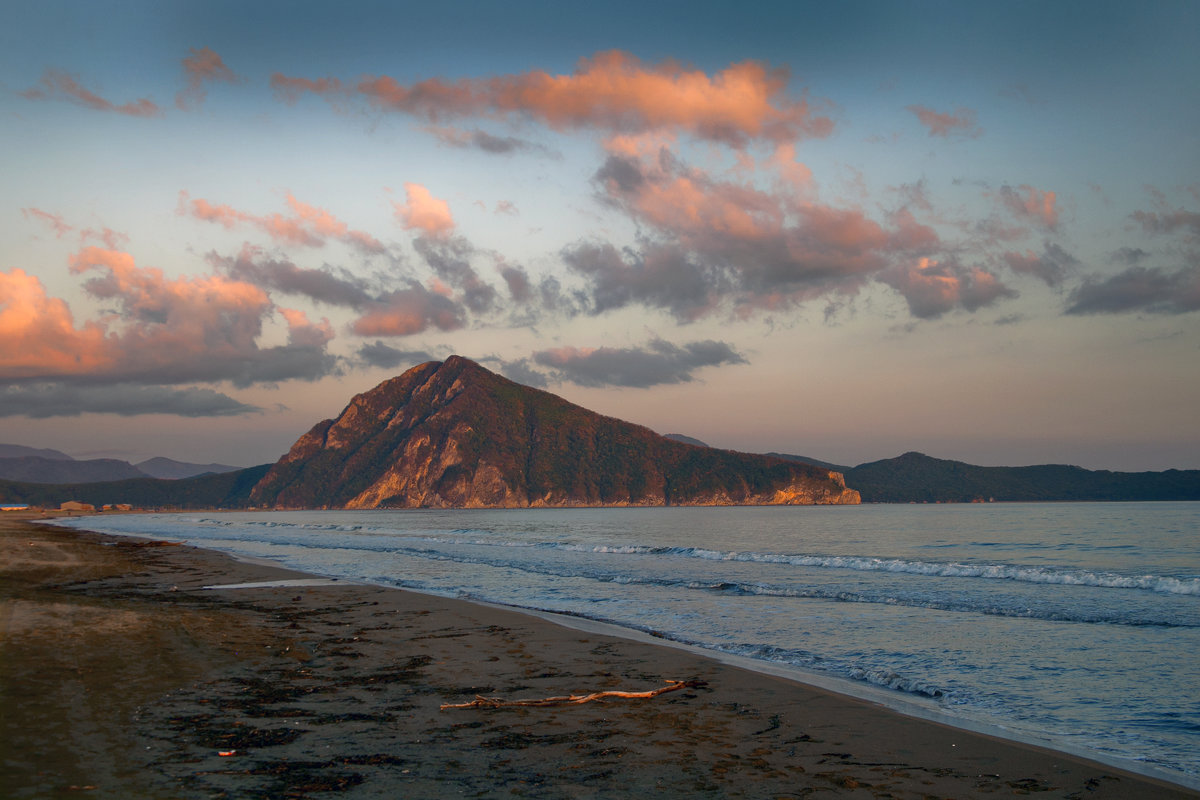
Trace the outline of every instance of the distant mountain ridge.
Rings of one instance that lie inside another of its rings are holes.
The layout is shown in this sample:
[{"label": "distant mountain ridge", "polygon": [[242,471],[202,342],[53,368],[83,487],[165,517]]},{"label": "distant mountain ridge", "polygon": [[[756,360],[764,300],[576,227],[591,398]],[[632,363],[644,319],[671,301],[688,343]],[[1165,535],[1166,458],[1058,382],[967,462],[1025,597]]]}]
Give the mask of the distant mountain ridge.
[{"label": "distant mountain ridge", "polygon": [[21,445],[0,444],[0,458],[11,458],[36,457],[53,460],[75,460],[71,456],[54,449],[29,447]]},{"label": "distant mountain ridge", "polygon": [[[848,468],[831,467],[843,471],[847,484],[859,490],[864,502],[895,503],[947,502],[1130,501],[1200,501],[1200,470],[1174,470],[1133,473],[1092,470],[1066,465],[1043,465],[1016,467],[982,467],[951,460],[938,459],[918,452],[908,452],[898,457],[871,462]],[[800,456],[781,456],[809,463],[815,463]]]},{"label": "distant mountain ridge", "polygon": [[218,463],[198,464],[187,462],[182,462],[163,457],[156,457],[138,463],[134,466],[150,477],[166,479],[180,479],[194,477],[206,474],[218,474],[236,471],[243,468]]},{"label": "distant mountain ridge", "polygon": [[840,475],[811,466],[764,456],[694,446],[667,439],[645,428],[583,409],[550,393],[517,384],[457,355],[442,362],[426,362],[354,398],[337,418],[318,423],[275,464],[251,493],[252,504],[283,508],[472,507],[553,507],[614,505],[858,503],[858,493],[845,487]]},{"label": "distant mountain ridge", "polygon": [[183,479],[211,473],[222,473],[236,471],[242,468],[223,464],[194,464],[161,457],[152,458],[135,465],[120,459],[78,459],[56,450],[0,443],[0,480],[52,484],[76,484],[142,478]]}]

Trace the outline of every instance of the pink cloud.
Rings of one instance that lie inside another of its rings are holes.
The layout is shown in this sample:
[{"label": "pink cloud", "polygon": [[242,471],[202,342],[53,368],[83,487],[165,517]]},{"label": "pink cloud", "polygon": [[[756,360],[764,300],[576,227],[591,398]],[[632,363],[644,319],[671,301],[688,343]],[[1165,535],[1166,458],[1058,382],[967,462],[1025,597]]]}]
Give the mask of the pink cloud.
[{"label": "pink cloud", "polygon": [[257,215],[238,210],[226,204],[215,205],[202,198],[191,199],[186,191],[180,191],[178,213],[202,220],[219,224],[229,229],[241,224],[257,227],[277,242],[312,247],[322,247],[329,238],[338,239],[366,253],[380,253],[385,249],[379,241],[366,232],[350,229],[346,223],[327,210],[302,202],[289,193],[285,199],[293,214],[289,217],[281,214]]},{"label": "pink cloud", "polygon": [[1030,221],[1049,230],[1056,229],[1059,219],[1056,204],[1056,193],[1052,191],[1042,191],[1028,185],[1022,185],[1017,189],[1007,186],[1001,188],[999,194],[1002,204],[1016,217]]},{"label": "pink cloud", "polygon": [[328,319],[324,318],[318,323],[311,322],[303,311],[289,308],[279,307],[278,311],[288,325],[289,333],[289,340],[290,344],[314,347],[322,347],[334,338],[332,327]]},{"label": "pink cloud", "polygon": [[0,378],[9,380],[87,374],[110,367],[114,360],[112,343],[100,323],[88,322],[78,329],[66,303],[61,299],[49,297],[39,279],[18,268],[0,273],[0,347]]},{"label": "pink cloud", "polygon": [[291,378],[316,379],[336,369],[336,359],[324,350],[334,333],[326,319],[314,324],[298,311],[281,311],[290,330],[287,346],[260,347],[258,342],[274,306],[266,292],[253,284],[215,274],[169,278],[160,269],[138,266],[130,252],[89,245],[70,258],[70,273],[84,278],[83,290],[106,305],[103,317],[77,325],[65,301],[48,296],[39,279],[19,269],[0,274],[0,380],[31,381],[85,379],[93,383],[122,383],[164,384],[229,380],[239,386]]},{"label": "pink cloud", "polygon": [[418,230],[433,236],[446,236],[453,230],[455,223],[447,202],[433,196],[425,186],[415,183],[405,183],[406,203],[393,203],[395,215],[405,228]]},{"label": "pink cloud", "polygon": [[22,214],[28,218],[36,219],[49,226],[57,238],[61,238],[74,229],[73,227],[65,222],[61,216],[35,208],[31,207],[22,209]]},{"label": "pink cloud", "polygon": [[944,138],[954,135],[959,135],[971,138],[977,138],[984,132],[976,123],[975,113],[972,109],[958,108],[953,114],[936,111],[928,107],[919,105],[911,105],[906,108],[916,115],[921,124],[927,128],[929,135]]},{"label": "pink cloud", "polygon": [[[616,133],[634,133],[658,130],[681,130],[699,138],[740,147],[753,140],[780,143],[829,135],[834,124],[828,117],[814,115],[807,100],[786,97],[788,73],[753,61],[741,62],[711,74],[668,61],[649,66],[625,51],[606,51],[581,61],[573,74],[552,74],[539,70],[484,79],[445,80],[438,77],[406,85],[386,75],[361,79],[353,89],[378,108],[415,115],[434,122],[467,115],[532,118],[554,129],[594,128]],[[284,99],[292,102],[300,92],[311,92],[327,96],[341,89],[342,83],[332,78],[309,80],[275,74],[271,84]]]},{"label": "pink cloud", "polygon": [[58,70],[46,69],[38,85],[18,94],[30,100],[42,100],[60,97],[70,102],[100,111],[107,111],[135,117],[157,117],[162,113],[158,106],[147,98],[142,98],[134,102],[117,105],[80,85],[72,76]]},{"label": "pink cloud", "polygon": [[978,267],[964,268],[952,263],[943,263],[923,256],[914,262],[894,268],[881,275],[881,280],[896,289],[905,299],[913,316],[925,319],[936,318],[956,308],[972,311],[991,305],[1000,300],[1017,296],[1016,292],[1003,285],[995,275]]},{"label": "pink cloud", "polygon": [[277,72],[270,77],[270,86],[279,98],[290,105],[296,103],[302,94],[311,93],[327,97],[344,93],[345,89],[340,81],[334,78],[326,78],[314,80],[286,76]]},{"label": "pink cloud", "polygon": [[759,309],[781,309],[830,292],[852,293],[900,256],[925,255],[943,246],[937,232],[905,210],[893,213],[886,226],[858,208],[839,208],[811,200],[807,180],[778,182],[773,192],[747,182],[717,179],[704,171],[684,166],[667,152],[639,152],[635,157],[612,154],[593,178],[604,200],[658,233],[662,240],[656,247],[644,247],[640,258],[631,259],[601,247],[577,247],[567,250],[569,266],[592,281],[594,308],[598,311],[634,302],[664,307],[680,318],[690,320],[711,312],[727,299],[741,315]]},{"label": "pink cloud", "polygon": [[351,324],[352,331],[359,336],[404,336],[422,332],[432,327],[445,331],[456,330],[465,325],[465,315],[463,309],[451,299],[439,293],[414,284],[409,288],[392,292],[371,303],[366,312]]},{"label": "pink cloud", "polygon": [[207,47],[189,49],[191,54],[182,61],[187,87],[176,95],[176,106],[183,111],[197,107],[203,103],[206,97],[206,84],[216,82],[236,83],[239,79],[224,63],[219,55]]}]

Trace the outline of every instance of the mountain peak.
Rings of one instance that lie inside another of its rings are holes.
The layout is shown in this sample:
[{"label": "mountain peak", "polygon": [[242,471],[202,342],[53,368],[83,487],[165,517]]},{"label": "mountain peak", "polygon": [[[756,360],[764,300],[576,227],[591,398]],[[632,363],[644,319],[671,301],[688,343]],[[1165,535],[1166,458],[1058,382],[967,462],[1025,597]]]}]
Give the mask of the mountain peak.
[{"label": "mountain peak", "polygon": [[666,439],[641,426],[596,414],[550,393],[517,384],[457,354],[441,362],[425,362],[354,397],[337,418],[318,423],[294,445],[253,489],[252,502],[280,507],[493,507],[700,504],[835,503],[857,502],[857,492],[846,489],[840,475],[811,466],[761,456],[698,448]]}]

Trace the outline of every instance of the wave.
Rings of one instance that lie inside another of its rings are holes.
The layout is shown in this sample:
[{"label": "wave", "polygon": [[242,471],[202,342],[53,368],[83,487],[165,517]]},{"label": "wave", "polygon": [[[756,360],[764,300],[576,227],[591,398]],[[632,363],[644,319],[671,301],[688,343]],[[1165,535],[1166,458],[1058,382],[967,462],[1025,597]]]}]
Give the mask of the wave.
[{"label": "wave", "polygon": [[910,594],[875,593],[817,586],[780,586],[767,583],[643,575],[594,568],[580,569],[575,565],[557,568],[549,564],[501,558],[488,558],[421,547],[392,547],[386,552],[428,560],[512,570],[528,574],[561,578],[574,578],[608,584],[657,587],[738,596],[757,596],[887,605],[960,613],[973,613],[999,617],[1090,624],[1109,624],[1137,627],[1192,628],[1200,627],[1200,619],[1172,618],[1118,610],[1096,610],[1093,606],[1077,607],[1032,606],[1016,602],[1001,604],[987,597],[957,596],[953,599],[943,599],[915,592]]},{"label": "wave", "polygon": [[561,545],[565,549],[580,549],[600,553],[658,555],[721,561],[748,562],[828,569],[841,569],[857,571],[903,573],[935,577],[976,578],[1042,584],[1074,585],[1103,588],[1132,589],[1168,594],[1200,596],[1200,578],[1186,578],[1152,575],[1131,576],[1108,572],[1001,564],[976,564],[952,562],[941,562],[862,556],[783,554],[715,550],[689,547],[658,547],[638,545],[599,546]]}]

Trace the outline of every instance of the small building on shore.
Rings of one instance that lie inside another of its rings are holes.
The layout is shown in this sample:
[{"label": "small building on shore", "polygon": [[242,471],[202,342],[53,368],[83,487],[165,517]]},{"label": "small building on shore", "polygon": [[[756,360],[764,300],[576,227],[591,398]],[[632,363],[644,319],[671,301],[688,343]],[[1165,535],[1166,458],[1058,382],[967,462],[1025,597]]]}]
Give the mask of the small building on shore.
[{"label": "small building on shore", "polygon": [[7,511],[26,511],[31,508],[28,504],[18,503],[2,503],[0,506],[0,512]]},{"label": "small building on shore", "polygon": [[69,512],[95,512],[96,508],[93,504],[83,503],[76,501],[67,501],[60,504],[59,510]]}]

